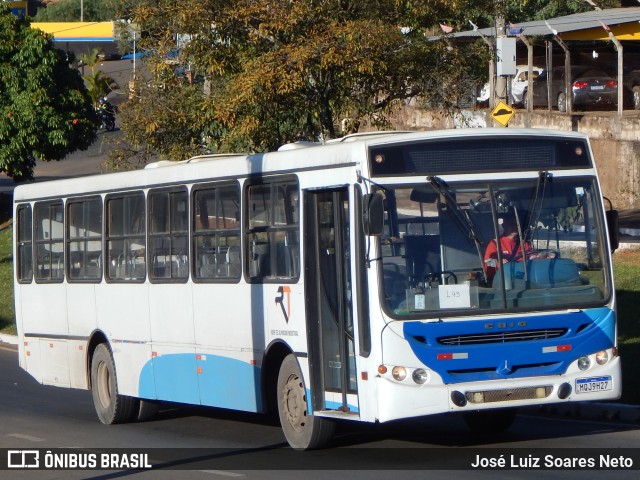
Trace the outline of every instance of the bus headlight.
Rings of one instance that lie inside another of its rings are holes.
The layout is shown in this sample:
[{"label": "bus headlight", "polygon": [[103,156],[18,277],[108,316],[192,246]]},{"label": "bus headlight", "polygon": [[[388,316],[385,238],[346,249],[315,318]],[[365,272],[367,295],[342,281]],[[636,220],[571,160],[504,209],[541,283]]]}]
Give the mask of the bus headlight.
[{"label": "bus headlight", "polygon": [[419,368],[413,371],[412,377],[415,383],[420,385],[424,384],[428,380],[428,376],[427,372],[423,369]]},{"label": "bus headlight", "polygon": [[602,351],[597,352],[596,357],[596,361],[598,365],[603,365],[607,363],[609,359],[609,355],[607,351],[604,350]]},{"label": "bus headlight", "polygon": [[392,369],[392,374],[393,378],[397,381],[402,381],[406,378],[407,374],[406,369],[403,367],[397,366]]},{"label": "bus headlight", "polygon": [[588,356],[583,356],[578,359],[578,368],[583,371],[589,369],[591,362]]}]

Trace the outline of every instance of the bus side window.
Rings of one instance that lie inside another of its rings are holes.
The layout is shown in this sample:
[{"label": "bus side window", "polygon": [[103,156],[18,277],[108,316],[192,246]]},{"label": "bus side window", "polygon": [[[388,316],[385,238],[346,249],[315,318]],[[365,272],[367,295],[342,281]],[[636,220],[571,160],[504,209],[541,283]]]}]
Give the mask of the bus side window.
[{"label": "bus side window", "polygon": [[213,281],[222,282],[237,281],[241,275],[241,263],[239,250],[240,238],[239,218],[240,200],[240,191],[238,182],[224,182],[195,187],[193,195],[193,215],[192,219],[193,231],[192,243],[194,252],[193,275],[195,281]]},{"label": "bus side window", "polygon": [[33,275],[33,271],[32,214],[32,210],[29,204],[18,206],[17,213],[17,236],[16,234],[17,246],[16,250],[18,267],[17,270],[18,281],[22,283],[28,283],[32,281]]},{"label": "bus side window", "polygon": [[102,277],[101,263],[102,241],[102,201],[100,197],[72,199],[67,204],[67,236],[66,253],[68,264],[68,278],[69,282],[80,281],[90,281],[99,282]]},{"label": "bus side window", "polygon": [[[188,245],[187,240],[188,230],[188,195],[185,188],[174,188],[170,189],[154,189],[148,193],[149,245],[150,279],[157,281],[186,281],[189,274]],[[138,278],[138,269],[142,270],[144,266],[143,261],[142,264],[134,263],[134,276]],[[138,257],[134,254],[134,258]]]},{"label": "bus side window", "polygon": [[106,201],[107,209],[106,244],[109,266],[107,272],[110,280],[123,281],[143,281],[146,274],[146,266],[145,253],[146,249],[145,234],[145,200],[143,192],[137,192],[133,194],[124,194],[120,196],[109,196]]},{"label": "bus side window", "polygon": [[296,279],[299,275],[299,197],[297,180],[290,178],[276,178],[272,179],[263,179],[263,183],[248,186],[246,190],[247,200],[247,224],[248,228],[246,240],[247,275],[252,279],[277,281],[283,279]]},{"label": "bus side window", "polygon": [[63,240],[64,236],[63,217],[63,207],[62,202],[44,202],[36,204],[34,209],[35,221],[35,237],[36,255],[35,259],[36,267],[36,281],[43,282],[62,282],[64,275],[64,251]]}]

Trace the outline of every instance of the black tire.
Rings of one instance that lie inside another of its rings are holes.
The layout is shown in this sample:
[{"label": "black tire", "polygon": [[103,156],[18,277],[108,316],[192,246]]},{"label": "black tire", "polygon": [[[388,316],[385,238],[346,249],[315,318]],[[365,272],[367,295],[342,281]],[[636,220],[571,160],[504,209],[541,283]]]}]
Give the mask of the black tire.
[{"label": "black tire", "polygon": [[475,432],[484,434],[497,433],[504,431],[511,427],[517,415],[517,409],[513,408],[508,409],[486,410],[463,413],[463,418],[468,427]]},{"label": "black tire", "polygon": [[560,92],[558,95],[557,99],[557,103],[558,109],[560,112],[566,112],[567,110],[567,101],[566,96],[564,92]]},{"label": "black tire", "polygon": [[640,86],[634,86],[632,90],[632,99],[633,109],[636,110],[640,110]]},{"label": "black tire", "polygon": [[111,119],[107,119],[109,120],[106,120],[105,125],[106,131],[111,132],[115,130],[115,121]]},{"label": "black tire", "polygon": [[309,415],[307,407],[307,396],[303,378],[297,360],[293,354],[289,354],[284,360],[280,368],[277,385],[278,409],[281,426],[288,442],[292,448],[300,450],[308,450],[322,447],[332,438],[335,428],[335,423],[328,419]]},{"label": "black tire", "polygon": [[91,365],[91,388],[95,409],[99,419],[102,423],[107,424],[125,423],[136,418],[139,411],[139,406],[138,399],[118,394],[118,389],[116,371],[111,351],[104,343],[97,346],[92,358]]},{"label": "black tire", "polygon": [[157,402],[146,400],[139,399],[139,407],[136,418],[138,422],[142,422],[149,421],[156,417],[160,409],[160,404]]},{"label": "black tire", "polygon": [[526,88],[523,92],[522,102],[522,106],[524,110],[529,110],[529,102],[528,91]]}]

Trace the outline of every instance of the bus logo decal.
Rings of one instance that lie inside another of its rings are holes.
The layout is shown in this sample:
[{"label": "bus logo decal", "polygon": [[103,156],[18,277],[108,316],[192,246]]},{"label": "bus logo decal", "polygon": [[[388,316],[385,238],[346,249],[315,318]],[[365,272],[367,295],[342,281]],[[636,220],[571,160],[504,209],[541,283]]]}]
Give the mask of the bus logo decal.
[{"label": "bus logo decal", "polygon": [[[281,286],[277,289],[280,296],[275,298],[276,304],[280,304],[286,323],[288,323],[290,315],[290,295],[291,291],[290,287],[286,286]],[[285,295],[286,297],[286,307],[285,304]]]}]

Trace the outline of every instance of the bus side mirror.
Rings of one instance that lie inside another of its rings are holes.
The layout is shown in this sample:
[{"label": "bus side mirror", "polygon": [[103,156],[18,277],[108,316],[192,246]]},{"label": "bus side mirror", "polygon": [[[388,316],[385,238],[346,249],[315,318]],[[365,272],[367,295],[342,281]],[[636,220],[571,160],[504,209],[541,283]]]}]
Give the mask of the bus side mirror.
[{"label": "bus side mirror", "polygon": [[619,218],[618,211],[612,209],[606,211],[606,219],[608,228],[611,251],[614,252],[619,246]]},{"label": "bus side mirror", "polygon": [[370,194],[365,194],[363,200],[363,210],[362,214],[363,218],[363,228],[365,235],[374,236],[378,236],[383,233],[384,225],[384,198],[382,194],[378,192]]}]

